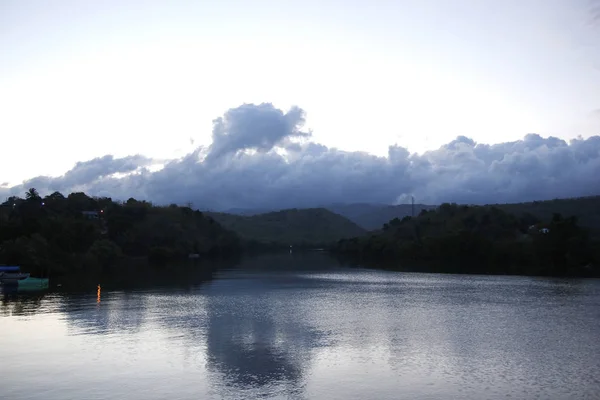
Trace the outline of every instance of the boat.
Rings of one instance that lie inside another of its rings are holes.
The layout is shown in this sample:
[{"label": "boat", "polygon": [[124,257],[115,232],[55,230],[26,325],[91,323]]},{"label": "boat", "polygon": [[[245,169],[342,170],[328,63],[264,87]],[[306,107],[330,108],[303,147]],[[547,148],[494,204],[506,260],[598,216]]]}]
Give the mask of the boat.
[{"label": "boat", "polygon": [[41,278],[31,277],[29,273],[21,272],[20,267],[16,266],[0,266],[0,289],[4,294],[33,291],[44,290],[49,288],[49,278]]},{"label": "boat", "polygon": [[28,278],[18,281],[18,292],[27,291],[34,291],[42,289],[49,289],[49,278],[42,278],[28,277]]},{"label": "boat", "polygon": [[19,266],[0,266],[0,284],[15,284],[30,277],[30,274],[21,272]]}]

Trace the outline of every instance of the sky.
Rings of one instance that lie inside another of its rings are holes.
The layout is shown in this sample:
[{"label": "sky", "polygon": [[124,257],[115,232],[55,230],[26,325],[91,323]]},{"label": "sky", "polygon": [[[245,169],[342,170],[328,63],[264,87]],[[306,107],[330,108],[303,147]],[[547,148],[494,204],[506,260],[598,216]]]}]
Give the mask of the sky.
[{"label": "sky", "polygon": [[[331,0],[277,1],[52,1],[0,1],[0,140],[0,196],[18,193],[35,183],[41,192],[82,190],[118,197],[140,197],[163,202],[189,201],[213,208],[274,205],[309,205],[331,201],[373,201],[391,203],[416,193],[428,201],[486,202],[492,200],[518,201],[538,197],[598,194],[600,189],[592,174],[598,160],[600,125],[600,2],[593,0],[507,0],[335,1]],[[572,170],[549,165],[568,156]],[[522,163],[499,172],[497,163]],[[591,176],[568,177],[590,171]],[[464,164],[469,156],[475,164]]]}]

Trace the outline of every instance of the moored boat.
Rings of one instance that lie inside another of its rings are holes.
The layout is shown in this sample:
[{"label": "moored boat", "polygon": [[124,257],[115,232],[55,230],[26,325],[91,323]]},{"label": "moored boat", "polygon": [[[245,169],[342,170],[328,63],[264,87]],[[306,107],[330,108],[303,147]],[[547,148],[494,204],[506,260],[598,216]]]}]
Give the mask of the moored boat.
[{"label": "moored boat", "polygon": [[13,284],[26,279],[30,277],[30,274],[21,272],[19,266],[0,266],[0,284]]},{"label": "moored boat", "polygon": [[43,289],[49,289],[49,278],[44,278],[28,277],[28,278],[18,281],[18,291],[35,291]]}]

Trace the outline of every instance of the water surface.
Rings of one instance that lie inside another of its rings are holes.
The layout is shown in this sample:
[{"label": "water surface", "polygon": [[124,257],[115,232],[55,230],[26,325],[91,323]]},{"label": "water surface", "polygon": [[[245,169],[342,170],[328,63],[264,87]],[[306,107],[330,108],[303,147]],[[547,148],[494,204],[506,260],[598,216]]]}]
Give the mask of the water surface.
[{"label": "water surface", "polygon": [[5,297],[0,308],[1,399],[215,399],[226,398],[371,399],[449,399],[580,399],[600,397],[600,281],[533,278],[400,273],[343,267],[323,254],[281,254],[248,259],[233,268],[221,270],[209,281],[194,272],[179,282],[154,276],[155,284],[122,288],[105,278],[99,294],[94,284],[79,291],[60,290],[40,296]]}]

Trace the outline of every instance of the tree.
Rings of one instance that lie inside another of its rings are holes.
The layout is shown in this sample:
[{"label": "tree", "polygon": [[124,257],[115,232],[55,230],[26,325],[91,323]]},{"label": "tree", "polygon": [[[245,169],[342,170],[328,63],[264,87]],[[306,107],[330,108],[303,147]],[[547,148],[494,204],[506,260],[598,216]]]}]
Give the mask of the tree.
[{"label": "tree", "polygon": [[97,209],[97,202],[82,192],[75,192],[68,195],[67,200],[67,206],[72,212],[79,213],[85,211],[91,211]]},{"label": "tree", "polygon": [[27,191],[25,196],[27,200],[32,200],[36,201],[41,200],[41,197],[38,192],[35,188],[31,188]]},{"label": "tree", "polygon": [[96,258],[104,268],[105,267],[109,266],[114,263],[122,256],[122,252],[118,245],[112,241],[107,239],[100,239],[95,241],[89,249],[88,254]]},{"label": "tree", "polygon": [[8,206],[12,207],[17,205],[21,203],[23,200],[17,196],[10,196],[5,202],[0,205],[4,206]]},{"label": "tree", "polygon": [[[57,191],[42,199],[36,189],[32,188],[26,194],[26,199],[10,198],[0,206],[0,264],[21,264],[29,272],[39,272],[51,267],[54,272],[63,273],[83,267],[90,268],[114,265],[121,257],[146,257],[152,255],[149,250],[156,249],[167,258],[183,258],[193,251],[205,254],[225,254],[242,250],[235,234],[223,228],[209,217],[185,207],[156,207],[148,202],[131,199],[125,204],[106,198],[93,198],[81,192],[69,194],[66,198]],[[88,219],[82,211],[97,211],[100,215],[98,219]]]},{"label": "tree", "polygon": [[517,218],[497,207],[479,206],[458,206],[451,204],[445,204],[438,209],[411,219],[393,220],[385,226],[383,231],[364,239],[340,241],[337,247],[339,252],[352,254],[367,258],[383,260],[387,258],[398,260],[438,261],[432,268],[448,272],[470,272],[523,274],[560,276],[569,275],[599,275],[599,271],[593,269],[594,262],[600,259],[594,252],[594,244],[587,231],[578,226],[576,217],[563,217],[557,213],[542,226],[547,227],[542,233],[527,228],[538,219],[529,213]]},{"label": "tree", "polygon": [[60,193],[61,192],[56,191],[51,194],[45,197],[44,200],[47,201],[51,201],[56,202],[63,201],[65,200],[65,196]]}]

